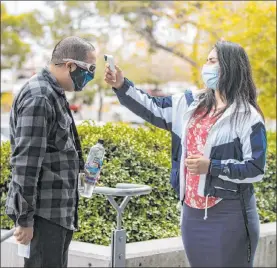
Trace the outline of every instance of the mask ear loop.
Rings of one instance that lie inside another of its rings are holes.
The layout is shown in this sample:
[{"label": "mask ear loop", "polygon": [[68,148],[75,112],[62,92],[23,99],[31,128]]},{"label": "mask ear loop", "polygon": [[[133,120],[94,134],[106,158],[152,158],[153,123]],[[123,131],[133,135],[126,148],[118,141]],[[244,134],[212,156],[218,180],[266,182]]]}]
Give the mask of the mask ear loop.
[{"label": "mask ear loop", "polygon": [[69,75],[72,81],[72,83],[75,90],[75,84],[72,78],[70,73],[72,73],[72,65],[70,65],[69,69],[70,67]]}]

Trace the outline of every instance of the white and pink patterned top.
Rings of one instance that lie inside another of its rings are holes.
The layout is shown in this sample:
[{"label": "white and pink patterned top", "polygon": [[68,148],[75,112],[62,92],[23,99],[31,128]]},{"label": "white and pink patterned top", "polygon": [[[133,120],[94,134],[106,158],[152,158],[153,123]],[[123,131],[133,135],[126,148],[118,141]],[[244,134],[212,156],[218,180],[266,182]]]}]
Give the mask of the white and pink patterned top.
[{"label": "white and pink patterned top", "polygon": [[[187,143],[187,156],[194,155],[203,155],[204,146],[210,129],[219,117],[213,115],[214,111],[211,111],[205,118],[201,119],[205,112],[204,110],[193,115],[189,123],[186,143]],[[206,205],[206,197],[202,197],[197,194],[197,192],[199,181],[199,175],[194,175],[189,172],[185,166],[186,182],[186,186],[185,203],[189,206],[193,208],[201,209],[205,209]],[[207,209],[217,204],[221,199],[213,197],[208,197]]]}]

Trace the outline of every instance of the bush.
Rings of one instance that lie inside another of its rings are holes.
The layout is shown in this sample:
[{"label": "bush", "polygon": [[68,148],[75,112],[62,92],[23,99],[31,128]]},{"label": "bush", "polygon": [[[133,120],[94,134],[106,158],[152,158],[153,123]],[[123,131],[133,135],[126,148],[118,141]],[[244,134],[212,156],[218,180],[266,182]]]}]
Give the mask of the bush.
[{"label": "bush", "polygon": [[257,201],[258,213],[259,213],[261,222],[265,223],[270,222],[275,222],[276,220],[276,162],[276,132],[268,132],[267,135],[268,142],[267,161],[266,173],[262,181],[255,184],[255,189]]},{"label": "bush", "polygon": [[[125,124],[107,124],[99,128],[87,122],[78,127],[85,155],[88,153],[90,146],[96,143],[99,138],[105,139],[106,156],[101,176],[100,185],[113,187],[119,182],[125,182],[145,184],[150,186],[154,189],[150,195],[139,197],[133,197],[127,206],[123,214],[123,226],[127,231],[127,241],[131,242],[170,237],[180,236],[179,223],[179,213],[176,207],[178,200],[169,182],[170,162],[170,152],[171,142],[170,133],[150,126],[135,129]],[[80,230],[73,235],[75,240],[105,245],[110,244],[110,234],[116,223],[116,212],[104,196],[96,195],[91,199],[81,198],[79,206],[79,220]],[[268,153],[268,168],[263,182],[257,183],[256,187],[259,211],[261,222],[276,221],[276,208],[275,199],[276,183],[275,179],[276,173],[276,155],[275,142],[276,134],[268,133],[269,142]],[[6,196],[8,179],[10,173],[8,164],[10,152],[9,143],[4,143],[1,149],[1,188],[4,192],[1,198],[1,214],[3,214],[3,207]],[[12,228],[12,222],[4,215],[2,221],[2,228]],[[118,198],[118,202],[122,201]]]}]

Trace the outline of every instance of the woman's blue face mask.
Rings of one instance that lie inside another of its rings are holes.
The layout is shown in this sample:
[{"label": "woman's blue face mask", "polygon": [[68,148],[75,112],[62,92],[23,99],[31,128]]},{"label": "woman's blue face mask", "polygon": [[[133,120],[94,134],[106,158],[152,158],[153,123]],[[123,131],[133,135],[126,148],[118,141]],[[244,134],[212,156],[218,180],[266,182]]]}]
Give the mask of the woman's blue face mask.
[{"label": "woman's blue face mask", "polygon": [[203,81],[205,84],[207,88],[215,90],[218,89],[219,73],[219,65],[217,64],[211,65],[207,65],[205,64],[202,69],[202,77]]},{"label": "woman's blue face mask", "polygon": [[93,80],[94,76],[94,73],[90,73],[90,72],[86,70],[81,68],[82,67],[77,66],[77,68],[72,72],[70,72],[70,75],[72,80],[74,84],[74,91],[82,91],[86,84],[92,80]]}]

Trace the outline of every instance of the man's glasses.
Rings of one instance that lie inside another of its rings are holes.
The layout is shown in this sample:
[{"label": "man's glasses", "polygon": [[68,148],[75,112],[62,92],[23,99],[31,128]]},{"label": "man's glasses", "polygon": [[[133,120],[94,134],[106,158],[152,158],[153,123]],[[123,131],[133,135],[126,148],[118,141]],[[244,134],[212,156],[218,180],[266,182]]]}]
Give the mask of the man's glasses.
[{"label": "man's glasses", "polygon": [[[84,62],[72,59],[65,58],[67,59],[63,59],[63,61],[67,62],[71,61],[70,62],[76,63],[75,64],[83,69],[87,70],[88,71],[92,74],[95,72],[96,66],[95,64],[91,64]],[[64,64],[65,63],[58,63],[54,65]]]}]

